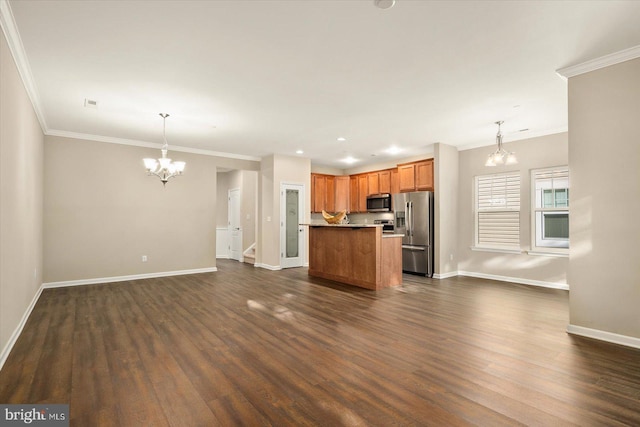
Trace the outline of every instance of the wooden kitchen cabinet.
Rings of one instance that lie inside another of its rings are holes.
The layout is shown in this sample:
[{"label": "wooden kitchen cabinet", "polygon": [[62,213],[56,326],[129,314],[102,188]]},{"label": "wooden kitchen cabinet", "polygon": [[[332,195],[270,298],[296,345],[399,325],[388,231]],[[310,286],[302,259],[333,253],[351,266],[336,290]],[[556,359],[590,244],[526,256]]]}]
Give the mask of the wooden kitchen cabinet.
[{"label": "wooden kitchen cabinet", "polygon": [[434,186],[433,181],[433,159],[429,159],[422,161],[398,165],[399,188],[400,192],[421,191],[433,191]]},{"label": "wooden kitchen cabinet", "polygon": [[311,199],[312,203],[311,210],[313,212],[321,212],[325,205],[326,189],[326,180],[324,175],[316,174],[311,174],[311,181],[312,184],[311,189]]},{"label": "wooden kitchen cabinet", "polygon": [[350,176],[335,176],[335,206],[334,211],[339,212],[345,210],[349,211],[350,209],[349,203],[350,185]]},{"label": "wooden kitchen cabinet", "polygon": [[367,210],[366,200],[369,193],[368,190],[368,174],[358,175],[358,212],[366,212]]},{"label": "wooden kitchen cabinet", "polygon": [[398,166],[399,188],[400,192],[407,192],[415,190],[415,164],[407,164]]},{"label": "wooden kitchen cabinet", "polygon": [[336,212],[335,203],[335,176],[325,176],[326,186],[325,199],[324,210],[328,212]]},{"label": "wooden kitchen cabinet", "polygon": [[434,160],[430,159],[422,162],[416,163],[415,168],[415,186],[416,190],[433,191],[434,187],[433,165],[433,161]]},{"label": "wooden kitchen cabinet", "polygon": [[353,175],[349,177],[349,212],[352,213],[359,212],[359,199],[358,176]]},{"label": "wooden kitchen cabinet", "polygon": [[419,191],[433,191],[434,186],[433,179],[433,159],[427,159],[421,161],[401,164],[396,168],[377,171],[348,176],[338,176],[322,174],[312,174],[312,187],[311,192],[312,212],[321,212],[325,210],[329,212],[339,212],[346,209],[349,213],[362,213],[367,212],[367,196],[377,194],[394,194],[402,192]]},{"label": "wooden kitchen cabinet", "polygon": [[381,194],[387,193],[391,193],[391,170],[383,170],[378,173],[379,179],[378,178],[379,183],[379,187],[378,189]]},{"label": "wooden kitchen cabinet", "polygon": [[395,194],[400,193],[398,168],[397,168],[390,171],[390,186],[391,184],[390,192],[391,194]]},{"label": "wooden kitchen cabinet", "polygon": [[335,177],[330,175],[318,174],[312,174],[311,187],[311,212],[317,213],[323,210],[330,212],[335,212]]},{"label": "wooden kitchen cabinet", "polygon": [[374,172],[372,173],[368,173],[367,176],[367,181],[368,185],[367,194],[370,195],[374,194],[378,194],[380,193],[379,188],[379,174],[378,172]]}]

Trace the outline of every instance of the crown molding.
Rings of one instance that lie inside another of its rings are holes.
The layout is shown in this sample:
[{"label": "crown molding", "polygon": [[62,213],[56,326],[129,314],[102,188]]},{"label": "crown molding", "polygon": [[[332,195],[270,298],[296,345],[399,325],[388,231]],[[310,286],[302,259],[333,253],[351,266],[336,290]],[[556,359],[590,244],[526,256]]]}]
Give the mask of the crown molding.
[{"label": "crown molding", "polygon": [[[97,135],[50,129],[44,134],[48,136],[55,136],[76,139],[115,144],[149,148],[161,149],[163,144],[144,141]],[[172,145],[171,146],[171,151],[219,157],[242,160],[255,161],[261,162],[261,157],[250,156],[232,153],[222,152]]]},{"label": "crown molding", "polygon": [[40,106],[40,100],[31,70],[17,26],[8,0],[0,0],[0,25],[6,38],[8,45],[23,83],[36,115],[42,131],[46,134],[48,128],[46,122],[44,114]]},{"label": "crown molding", "polygon": [[559,76],[565,80],[572,77],[589,72],[630,60],[640,58],[640,45],[620,51],[579,64],[559,69],[555,71]]}]

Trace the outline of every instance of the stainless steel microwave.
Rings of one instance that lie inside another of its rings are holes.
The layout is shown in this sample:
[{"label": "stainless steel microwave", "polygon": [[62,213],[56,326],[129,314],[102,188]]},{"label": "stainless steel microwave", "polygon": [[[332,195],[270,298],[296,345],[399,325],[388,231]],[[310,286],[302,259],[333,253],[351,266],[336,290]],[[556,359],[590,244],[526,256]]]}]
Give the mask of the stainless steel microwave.
[{"label": "stainless steel microwave", "polygon": [[381,194],[371,195],[367,197],[367,212],[387,212],[391,211],[391,195],[387,193]]}]

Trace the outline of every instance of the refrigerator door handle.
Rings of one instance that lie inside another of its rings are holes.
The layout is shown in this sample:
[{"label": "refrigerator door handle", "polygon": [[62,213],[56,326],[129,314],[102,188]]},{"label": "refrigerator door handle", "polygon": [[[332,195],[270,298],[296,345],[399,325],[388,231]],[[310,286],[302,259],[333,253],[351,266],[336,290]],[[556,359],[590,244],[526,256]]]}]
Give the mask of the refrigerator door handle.
[{"label": "refrigerator door handle", "polygon": [[413,251],[424,251],[428,248],[424,246],[423,246],[403,245],[402,244],[402,249],[405,249]]},{"label": "refrigerator door handle", "polygon": [[413,236],[414,234],[414,223],[413,206],[413,202],[410,201],[409,203],[410,221],[410,236]]},{"label": "refrigerator door handle", "polygon": [[406,235],[409,236],[411,235],[411,231],[410,212],[410,202],[407,201],[405,204],[406,218]]}]

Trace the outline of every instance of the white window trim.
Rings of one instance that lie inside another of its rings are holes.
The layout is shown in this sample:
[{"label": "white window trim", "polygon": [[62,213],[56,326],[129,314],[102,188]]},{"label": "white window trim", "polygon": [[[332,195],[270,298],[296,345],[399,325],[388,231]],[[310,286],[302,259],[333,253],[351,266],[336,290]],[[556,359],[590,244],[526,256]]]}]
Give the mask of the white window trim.
[{"label": "white window trim", "polygon": [[[543,248],[549,250],[542,251],[540,247],[540,249],[527,251],[527,255],[538,256],[557,257],[568,258],[569,256],[568,248]],[[562,252],[558,252],[561,250]]]},{"label": "white window trim", "polygon": [[[537,238],[536,233],[536,214],[540,209],[536,208],[536,181],[534,177],[535,173],[558,170],[561,169],[569,169],[567,164],[553,167],[533,169],[530,172],[530,230],[531,234],[530,239],[530,250],[526,253],[534,256],[569,257],[570,241],[569,244],[569,248],[540,247],[536,245]],[[570,219],[570,203],[567,208],[557,208],[541,209],[547,211],[551,211],[555,210],[560,211],[568,211]]]},{"label": "white window trim", "polygon": [[471,246],[470,248],[472,251],[485,252],[503,253],[510,254],[521,254],[524,252],[520,249],[515,249],[501,248],[494,247],[476,246]]}]

